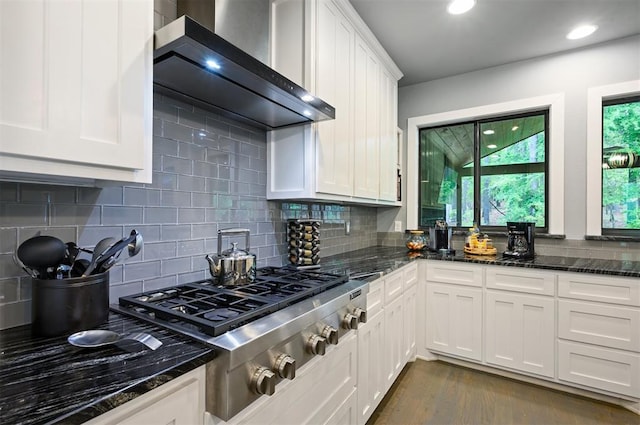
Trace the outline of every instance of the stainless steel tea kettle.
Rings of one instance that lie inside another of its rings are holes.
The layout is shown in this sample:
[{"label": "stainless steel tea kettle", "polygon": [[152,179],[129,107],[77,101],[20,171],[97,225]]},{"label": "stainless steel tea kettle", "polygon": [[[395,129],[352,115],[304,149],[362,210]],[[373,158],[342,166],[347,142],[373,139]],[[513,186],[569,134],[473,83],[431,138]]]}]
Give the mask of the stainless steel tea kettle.
[{"label": "stainless steel tea kettle", "polygon": [[[255,281],[256,275],[256,267],[257,259],[256,255],[249,252],[250,248],[250,231],[246,229],[231,228],[218,230],[218,245],[217,254],[213,256],[206,255],[207,262],[208,261],[211,275],[217,284],[227,286],[234,286],[247,284]],[[237,249],[237,243],[231,243],[232,247],[222,252],[222,239],[223,235],[228,236],[241,235],[245,235],[245,250]]]}]

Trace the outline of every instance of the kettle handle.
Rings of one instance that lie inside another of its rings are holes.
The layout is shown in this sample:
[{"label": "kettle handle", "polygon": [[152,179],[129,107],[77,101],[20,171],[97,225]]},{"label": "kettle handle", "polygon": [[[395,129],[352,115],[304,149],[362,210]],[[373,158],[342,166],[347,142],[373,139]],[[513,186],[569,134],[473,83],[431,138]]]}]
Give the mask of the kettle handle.
[{"label": "kettle handle", "polygon": [[245,235],[245,248],[248,253],[250,250],[250,230],[245,228],[229,228],[227,229],[222,229],[218,230],[218,249],[217,253],[219,256],[222,252],[222,236],[224,235],[228,236],[239,235]]}]

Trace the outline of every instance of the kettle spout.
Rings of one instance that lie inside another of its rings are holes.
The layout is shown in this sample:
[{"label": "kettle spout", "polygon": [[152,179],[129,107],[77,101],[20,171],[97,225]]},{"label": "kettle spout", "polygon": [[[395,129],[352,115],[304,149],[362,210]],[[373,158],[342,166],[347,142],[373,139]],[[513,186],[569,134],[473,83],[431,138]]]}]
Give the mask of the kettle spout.
[{"label": "kettle spout", "polygon": [[[221,267],[221,263],[220,261],[215,259],[208,254],[205,257],[209,264],[209,268],[210,274],[215,280],[220,274]],[[215,257],[218,258],[218,256]]]}]

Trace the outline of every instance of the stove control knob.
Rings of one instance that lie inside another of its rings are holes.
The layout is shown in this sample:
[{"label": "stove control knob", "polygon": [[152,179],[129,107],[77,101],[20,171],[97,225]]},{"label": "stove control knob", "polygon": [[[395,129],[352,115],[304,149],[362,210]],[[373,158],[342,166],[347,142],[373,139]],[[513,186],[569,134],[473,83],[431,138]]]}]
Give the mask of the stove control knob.
[{"label": "stove control knob", "polygon": [[318,335],[314,334],[309,338],[307,342],[307,346],[310,352],[315,355],[324,355],[326,350],[326,339]]},{"label": "stove control knob", "polygon": [[326,339],[327,343],[333,345],[337,345],[339,339],[338,330],[331,326],[327,325],[326,325],[322,331],[321,336]]},{"label": "stove control knob", "polygon": [[287,354],[282,354],[274,361],[274,369],[281,378],[286,379],[294,379],[296,370],[296,362],[294,358]]},{"label": "stove control knob", "polygon": [[367,312],[361,308],[356,308],[353,313],[358,319],[360,323],[366,323],[367,321]]},{"label": "stove control knob", "polygon": [[357,329],[358,325],[358,317],[353,314],[349,313],[348,313],[344,316],[342,324],[345,329]]},{"label": "stove control knob", "polygon": [[267,368],[263,367],[258,367],[254,372],[251,381],[252,386],[254,391],[259,394],[268,395],[273,395],[275,391],[276,380],[276,376],[272,371]]}]

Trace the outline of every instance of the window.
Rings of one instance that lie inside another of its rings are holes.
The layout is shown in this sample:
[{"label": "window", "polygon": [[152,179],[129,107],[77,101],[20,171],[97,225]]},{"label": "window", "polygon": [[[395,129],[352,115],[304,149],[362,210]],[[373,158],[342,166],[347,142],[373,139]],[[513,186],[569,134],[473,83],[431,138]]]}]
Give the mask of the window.
[{"label": "window", "polygon": [[540,230],[547,230],[548,192],[548,110],[504,117],[479,120],[419,129],[418,210],[418,222],[420,227],[431,226],[437,219],[444,219],[451,227],[470,227],[475,221],[484,227],[504,227],[507,221],[533,221]]},{"label": "window", "polygon": [[602,101],[602,147],[601,152],[602,166],[601,179],[602,184],[601,188],[602,234],[609,235],[635,235],[640,234],[640,96],[619,99]]}]

